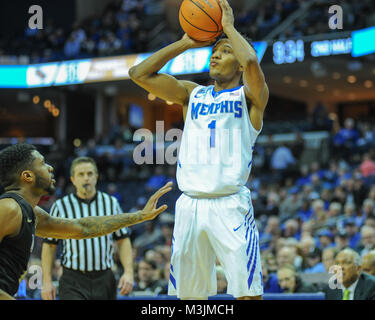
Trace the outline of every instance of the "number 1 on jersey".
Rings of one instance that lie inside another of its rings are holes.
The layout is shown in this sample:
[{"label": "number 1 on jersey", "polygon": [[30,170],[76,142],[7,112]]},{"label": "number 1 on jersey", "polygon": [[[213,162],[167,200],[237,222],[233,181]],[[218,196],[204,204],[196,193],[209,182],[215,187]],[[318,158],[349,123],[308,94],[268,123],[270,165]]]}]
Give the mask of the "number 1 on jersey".
[{"label": "number 1 on jersey", "polygon": [[216,124],[216,120],[214,120],[208,125],[208,128],[212,129],[210,131],[210,148],[215,148],[215,134]]}]

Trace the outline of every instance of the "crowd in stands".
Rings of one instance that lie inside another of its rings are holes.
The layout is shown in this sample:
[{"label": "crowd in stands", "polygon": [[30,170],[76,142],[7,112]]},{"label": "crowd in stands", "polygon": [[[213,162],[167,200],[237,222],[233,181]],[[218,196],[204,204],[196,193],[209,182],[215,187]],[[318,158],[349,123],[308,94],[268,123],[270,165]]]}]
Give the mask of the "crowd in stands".
[{"label": "crowd in stands", "polygon": [[[164,20],[164,2],[160,0],[113,0],[102,12],[76,23],[68,30],[56,25],[52,19],[47,20],[42,30],[26,28],[24,35],[20,37],[9,39],[0,52],[0,55],[22,55],[30,56],[29,63],[39,63],[52,61],[124,54],[145,52],[148,50],[149,34],[152,29]],[[165,41],[172,42],[172,41],[165,32]]]},{"label": "crowd in stands", "polygon": [[[297,292],[319,290],[316,286],[303,280],[306,275],[327,273],[335,262],[336,253],[345,248],[353,248],[362,258],[375,249],[375,147],[374,142],[375,128],[371,122],[357,122],[347,117],[341,126],[334,121],[329,125],[331,149],[328,162],[308,161],[303,162],[304,142],[301,135],[291,143],[280,144],[270,141],[264,144],[259,143],[255,146],[253,167],[247,186],[251,189],[256,223],[259,230],[265,292],[290,292],[286,279],[293,275]],[[42,199],[41,206],[49,210],[53,201],[74,190],[68,179],[70,163],[76,156],[91,156],[96,160],[99,170],[98,188],[116,197],[124,211],[131,212],[142,209],[148,196],[168,181],[174,181],[175,190],[162,197],[170,209],[155,220],[130,227],[136,275],[136,282],[132,295],[151,295],[166,294],[173,228],[175,202],[180,194],[175,181],[176,167],[172,165],[135,165],[132,161],[130,148],[132,131],[128,126],[115,127],[112,132],[98,143],[93,140],[74,149],[72,154],[52,150],[45,158],[55,167],[57,180],[57,191],[55,196]],[[40,263],[41,240],[37,238],[30,265]],[[225,276],[218,262],[218,280],[220,284],[220,292],[225,293]],[[38,299],[38,290],[27,290],[28,295]],[[55,274],[57,280],[61,268],[57,262]],[[120,264],[115,265],[116,274],[121,275]]]},{"label": "crowd in stands", "polygon": [[[178,39],[182,34],[182,30],[176,33],[167,25],[158,32],[161,40],[153,43],[155,36],[152,32],[161,23],[166,23],[165,4],[162,0],[113,0],[103,11],[97,15],[75,23],[69,30],[56,25],[52,19],[47,20],[43,30],[32,30],[27,28],[22,36],[12,37],[7,40],[0,38],[0,61],[2,56],[8,56],[25,57],[24,63],[40,63],[61,60],[146,52],[156,50]],[[279,34],[277,38],[286,38],[330,32],[327,22],[329,18],[328,5],[334,4],[343,7],[345,30],[352,30],[370,26],[375,24],[375,7],[373,1],[369,0],[354,2],[346,0],[339,0],[332,3],[328,1],[316,1],[308,10],[307,16],[296,20],[291,27]],[[305,0],[275,0],[271,1],[265,1],[250,9],[239,8],[235,11],[236,27],[243,33],[255,40],[261,40],[291,14],[309,1]]]},{"label": "crowd in stands", "polygon": [[283,39],[327,33],[338,31],[335,29],[326,28],[331,15],[328,11],[327,3],[330,5],[338,5],[342,8],[343,16],[343,26],[344,30],[354,30],[368,27],[375,24],[375,7],[374,2],[370,0],[366,0],[358,2],[354,2],[346,0],[340,0],[336,1],[316,1],[315,4],[308,8],[307,14],[300,17],[299,19],[295,20],[293,24],[278,36],[279,39]]}]

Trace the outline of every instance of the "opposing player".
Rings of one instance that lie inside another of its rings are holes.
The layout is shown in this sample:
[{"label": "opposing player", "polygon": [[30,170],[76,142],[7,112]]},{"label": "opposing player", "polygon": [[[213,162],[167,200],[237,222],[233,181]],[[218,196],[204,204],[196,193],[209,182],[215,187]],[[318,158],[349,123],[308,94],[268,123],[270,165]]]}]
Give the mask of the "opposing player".
[{"label": "opposing player", "polygon": [[[259,248],[258,231],[255,225],[253,209],[249,190],[245,187],[251,168],[253,147],[262,127],[263,117],[269,94],[263,73],[259,65],[255,51],[246,39],[238,33],[234,27],[234,16],[231,8],[226,0],[218,0],[223,13],[222,18],[222,26],[227,38],[221,39],[214,45],[210,62],[210,77],[215,81],[213,86],[201,86],[195,83],[177,79],[169,75],[157,72],[170,60],[188,49],[208,45],[208,43],[196,42],[185,34],[182,39],[160,50],[138,65],[131,68],[129,73],[133,81],[146,90],[163,99],[182,105],[185,125],[180,147],[177,174],[178,186],[183,193],[177,201],[168,294],[184,299],[206,299],[217,292],[215,262],[216,256],[224,269],[228,284],[228,293],[239,299],[262,299],[263,289]],[[233,151],[231,159],[238,159],[229,165],[226,158],[216,159],[220,155],[216,149],[224,146],[227,132],[235,141],[228,144]],[[194,136],[198,134],[201,138],[200,146],[194,148]]]},{"label": "opposing player", "polygon": [[17,292],[19,283],[26,272],[28,262],[33,246],[35,234],[40,237],[51,237],[61,239],[85,239],[104,235],[125,227],[155,218],[159,214],[167,209],[166,205],[156,208],[158,199],[164,194],[171,190],[171,183],[167,184],[150,197],[143,210],[133,213],[125,213],[112,216],[92,217],[87,217],[79,219],[71,219],[55,218],[48,215],[44,210],[37,206],[41,196],[54,193],[53,168],[44,162],[44,157],[38,152],[34,146],[26,144],[19,144],[7,148],[0,152],[0,181],[6,192],[0,196],[0,299],[13,299],[13,295]]}]

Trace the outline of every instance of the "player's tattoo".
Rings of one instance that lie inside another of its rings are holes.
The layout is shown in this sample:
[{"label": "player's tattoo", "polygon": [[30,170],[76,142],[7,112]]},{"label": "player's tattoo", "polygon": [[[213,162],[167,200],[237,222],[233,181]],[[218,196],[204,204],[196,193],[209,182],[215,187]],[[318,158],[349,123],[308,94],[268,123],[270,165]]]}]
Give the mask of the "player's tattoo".
[{"label": "player's tattoo", "polygon": [[104,235],[115,231],[121,228],[125,227],[144,221],[144,218],[141,211],[138,211],[134,213],[125,213],[118,215],[106,217],[86,217],[78,220],[82,228],[83,237],[95,237]]}]

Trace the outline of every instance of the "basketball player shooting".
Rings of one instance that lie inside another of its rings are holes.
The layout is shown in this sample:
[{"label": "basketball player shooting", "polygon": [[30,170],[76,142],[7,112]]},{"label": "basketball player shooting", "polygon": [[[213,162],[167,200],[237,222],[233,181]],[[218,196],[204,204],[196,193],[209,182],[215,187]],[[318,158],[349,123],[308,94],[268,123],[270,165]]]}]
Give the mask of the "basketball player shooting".
[{"label": "basketball player shooting", "polygon": [[[177,79],[167,74],[157,73],[166,63],[188,49],[206,46],[212,43],[195,41],[186,34],[179,40],[160,50],[138,65],[131,68],[129,72],[132,80],[144,89],[160,98],[183,106],[183,113],[185,124],[180,147],[177,169],[177,180],[179,188],[183,193],[176,202],[175,223],[173,235],[171,264],[168,294],[175,295],[181,299],[205,299],[217,293],[215,262],[217,257],[224,270],[228,283],[227,293],[239,299],[262,299],[263,291],[258,232],[255,223],[250,191],[245,187],[251,168],[253,147],[262,127],[264,110],[268,101],[269,92],[255,52],[251,45],[234,27],[234,18],[232,9],[226,0],[218,0],[222,13],[222,27],[226,37],[219,40],[214,44],[210,61],[209,75],[215,82],[210,86],[201,86],[193,82]],[[240,161],[229,166],[221,162],[213,164],[201,163],[191,164],[191,158],[209,157],[222,142],[220,132],[226,131],[239,131],[240,144],[237,157]],[[205,150],[186,149],[192,132],[199,132],[203,140],[208,136],[208,142]]]}]

